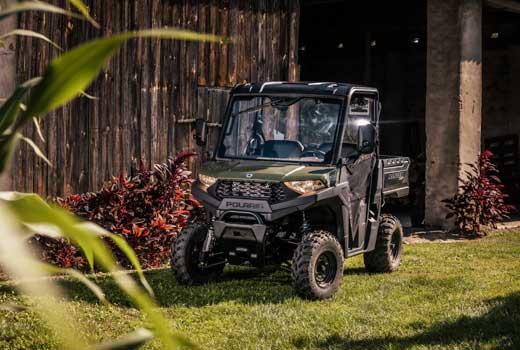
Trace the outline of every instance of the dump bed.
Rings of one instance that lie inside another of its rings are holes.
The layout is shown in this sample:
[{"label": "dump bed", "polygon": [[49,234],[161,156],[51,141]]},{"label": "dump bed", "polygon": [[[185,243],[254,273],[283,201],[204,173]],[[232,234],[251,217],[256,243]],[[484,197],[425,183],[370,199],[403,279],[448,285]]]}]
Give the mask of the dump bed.
[{"label": "dump bed", "polygon": [[406,157],[390,156],[381,156],[383,163],[384,170],[383,172],[384,176],[383,193],[386,198],[397,198],[406,197],[409,193],[409,175],[410,159]]}]

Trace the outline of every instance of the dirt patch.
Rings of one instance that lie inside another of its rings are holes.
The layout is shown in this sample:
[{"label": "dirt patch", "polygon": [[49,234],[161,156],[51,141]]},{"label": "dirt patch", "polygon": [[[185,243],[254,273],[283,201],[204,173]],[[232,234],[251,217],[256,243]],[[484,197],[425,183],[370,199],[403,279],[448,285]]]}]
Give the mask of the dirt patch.
[{"label": "dirt patch", "polygon": [[457,242],[475,240],[465,236],[452,232],[444,230],[426,230],[411,230],[405,234],[404,243],[407,244],[434,243],[450,243]]},{"label": "dirt patch", "polygon": [[500,230],[509,229],[520,228],[520,221],[515,220],[513,221],[505,222],[498,224],[497,225],[497,229]]},{"label": "dirt patch", "polygon": [[[469,237],[452,231],[417,228],[406,228],[404,242],[406,244],[435,243],[451,243],[465,241],[475,241],[482,237]],[[520,221],[511,221],[497,224],[497,230],[504,230],[520,228]],[[495,230],[489,229],[488,234]]]}]

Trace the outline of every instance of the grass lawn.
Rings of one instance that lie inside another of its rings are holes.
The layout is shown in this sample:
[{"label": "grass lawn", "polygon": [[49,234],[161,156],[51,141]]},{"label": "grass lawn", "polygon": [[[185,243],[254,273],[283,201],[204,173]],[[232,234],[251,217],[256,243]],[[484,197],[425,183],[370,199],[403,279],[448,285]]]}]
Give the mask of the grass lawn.
[{"label": "grass lawn", "polygon": [[[399,272],[392,274],[366,274],[360,256],[346,261],[345,275],[340,292],[332,300],[315,302],[301,300],[292,293],[289,274],[281,272],[263,272],[242,268],[229,268],[220,282],[208,286],[184,287],[174,283],[168,270],[149,271],[147,276],[156,293],[159,304],[171,321],[171,328],[186,335],[204,349],[494,349],[520,349],[520,231],[500,231],[482,240],[444,244],[418,244],[405,246],[403,263]],[[63,282],[71,300],[64,302],[72,315],[83,323],[88,330],[87,339],[97,342],[115,338],[146,323],[116,290],[107,277],[98,279],[114,306],[100,305],[92,295],[79,284],[72,281]],[[52,349],[56,345],[42,323],[30,312],[14,313],[0,310],[0,349]],[[16,295],[8,284],[0,284],[0,302],[29,303]],[[160,344],[154,341],[146,345],[147,349],[157,348]]]}]

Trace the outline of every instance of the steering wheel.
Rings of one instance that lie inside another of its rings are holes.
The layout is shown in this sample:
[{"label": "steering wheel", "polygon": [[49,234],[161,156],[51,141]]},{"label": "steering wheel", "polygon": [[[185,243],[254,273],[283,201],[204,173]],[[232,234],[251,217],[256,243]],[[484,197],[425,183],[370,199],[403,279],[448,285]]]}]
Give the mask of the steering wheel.
[{"label": "steering wheel", "polygon": [[315,157],[321,159],[325,159],[326,153],[322,151],[318,150],[307,150],[302,153],[300,157],[302,158],[307,157]]}]

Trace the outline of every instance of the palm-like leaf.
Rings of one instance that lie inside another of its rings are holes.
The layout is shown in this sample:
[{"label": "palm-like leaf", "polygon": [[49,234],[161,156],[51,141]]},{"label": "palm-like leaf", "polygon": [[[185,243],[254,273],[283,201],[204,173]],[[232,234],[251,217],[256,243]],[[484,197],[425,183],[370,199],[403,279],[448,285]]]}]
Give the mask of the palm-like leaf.
[{"label": "palm-like leaf", "polygon": [[95,27],[98,28],[100,27],[98,23],[92,18],[89,12],[87,7],[85,5],[81,0],[69,0],[70,3],[74,6],[75,6],[78,11]]},{"label": "palm-like leaf", "polygon": [[40,33],[29,30],[23,29],[16,29],[2,35],[0,35],[0,43],[1,45],[2,41],[11,36],[21,36],[30,37],[42,40],[50,44],[56,48],[60,50],[62,50],[62,48],[57,44],[44,35]]},{"label": "palm-like leaf", "polygon": [[[101,238],[99,234],[113,236],[98,226],[91,223],[85,224],[71,214],[60,208],[50,206],[37,195],[12,192],[0,192],[0,204],[14,215],[19,223],[23,224],[26,229],[30,229],[42,224],[52,228],[56,234],[69,239],[77,244],[82,249],[90,263],[94,263],[105,270],[112,273],[113,278],[119,287],[127,294],[131,301],[143,311],[154,326],[156,334],[162,341],[166,348],[175,348],[179,346],[192,347],[191,343],[180,335],[172,336],[168,324],[147,292],[149,288],[147,283],[143,288],[136,284],[132,278],[125,274],[118,273],[120,270],[109,249]],[[118,237],[114,241],[135,265],[134,266],[142,281],[146,281],[139,263],[132,250],[125,241]]]},{"label": "palm-like leaf", "polygon": [[[103,292],[92,282],[75,270],[59,270],[35,261],[22,242],[30,232],[44,232],[68,238],[81,248],[91,267],[95,265],[109,272],[117,272],[119,268],[102,237],[107,235],[128,258],[135,268],[141,282],[139,286],[128,274],[112,273],[114,280],[134,304],[141,309],[153,326],[155,334],[161,339],[166,349],[194,347],[185,337],[172,335],[167,321],[159,311],[152,299],[152,291],[145,278],[135,253],[123,239],[105,231],[98,226],[84,222],[60,208],[50,206],[35,194],[0,193],[0,220],[3,232],[0,236],[0,263],[14,278],[39,277],[38,283],[21,283],[17,286],[23,293],[32,296],[44,296],[52,298],[38,298],[37,310],[59,336],[60,345],[68,349],[86,348],[82,338],[78,337],[80,325],[74,323],[56,300],[62,296],[60,288],[47,278],[49,273],[65,273],[77,278],[89,288],[104,302]],[[52,61],[42,77],[31,80],[19,86],[0,108],[0,173],[4,171],[16,144],[20,138],[21,129],[28,123],[63,105],[83,92],[96,77],[104,66],[126,40],[133,38],[154,38],[203,41],[221,41],[220,37],[173,29],[162,29],[123,33],[89,42],[79,46]],[[68,0],[82,14],[76,14],[50,4],[38,1],[28,1],[18,2],[0,11],[0,19],[25,11],[45,11],[89,20],[92,24],[97,25],[90,15],[86,6],[79,0]],[[152,337],[148,331],[139,331],[123,338],[118,342],[103,345],[102,349],[137,348]],[[30,31],[16,30],[5,35],[27,35],[44,40],[56,46],[48,38]],[[23,99],[31,91],[26,108],[22,108]],[[44,156],[36,146],[37,155]]]},{"label": "palm-like leaf", "polygon": [[52,5],[41,1],[24,1],[20,2],[17,2],[11,5],[0,11],[0,20],[1,20],[9,16],[17,14],[21,12],[30,11],[39,11],[52,13],[66,15],[77,18],[82,19],[86,19],[83,15],[74,13],[63,9],[57,6]]}]

